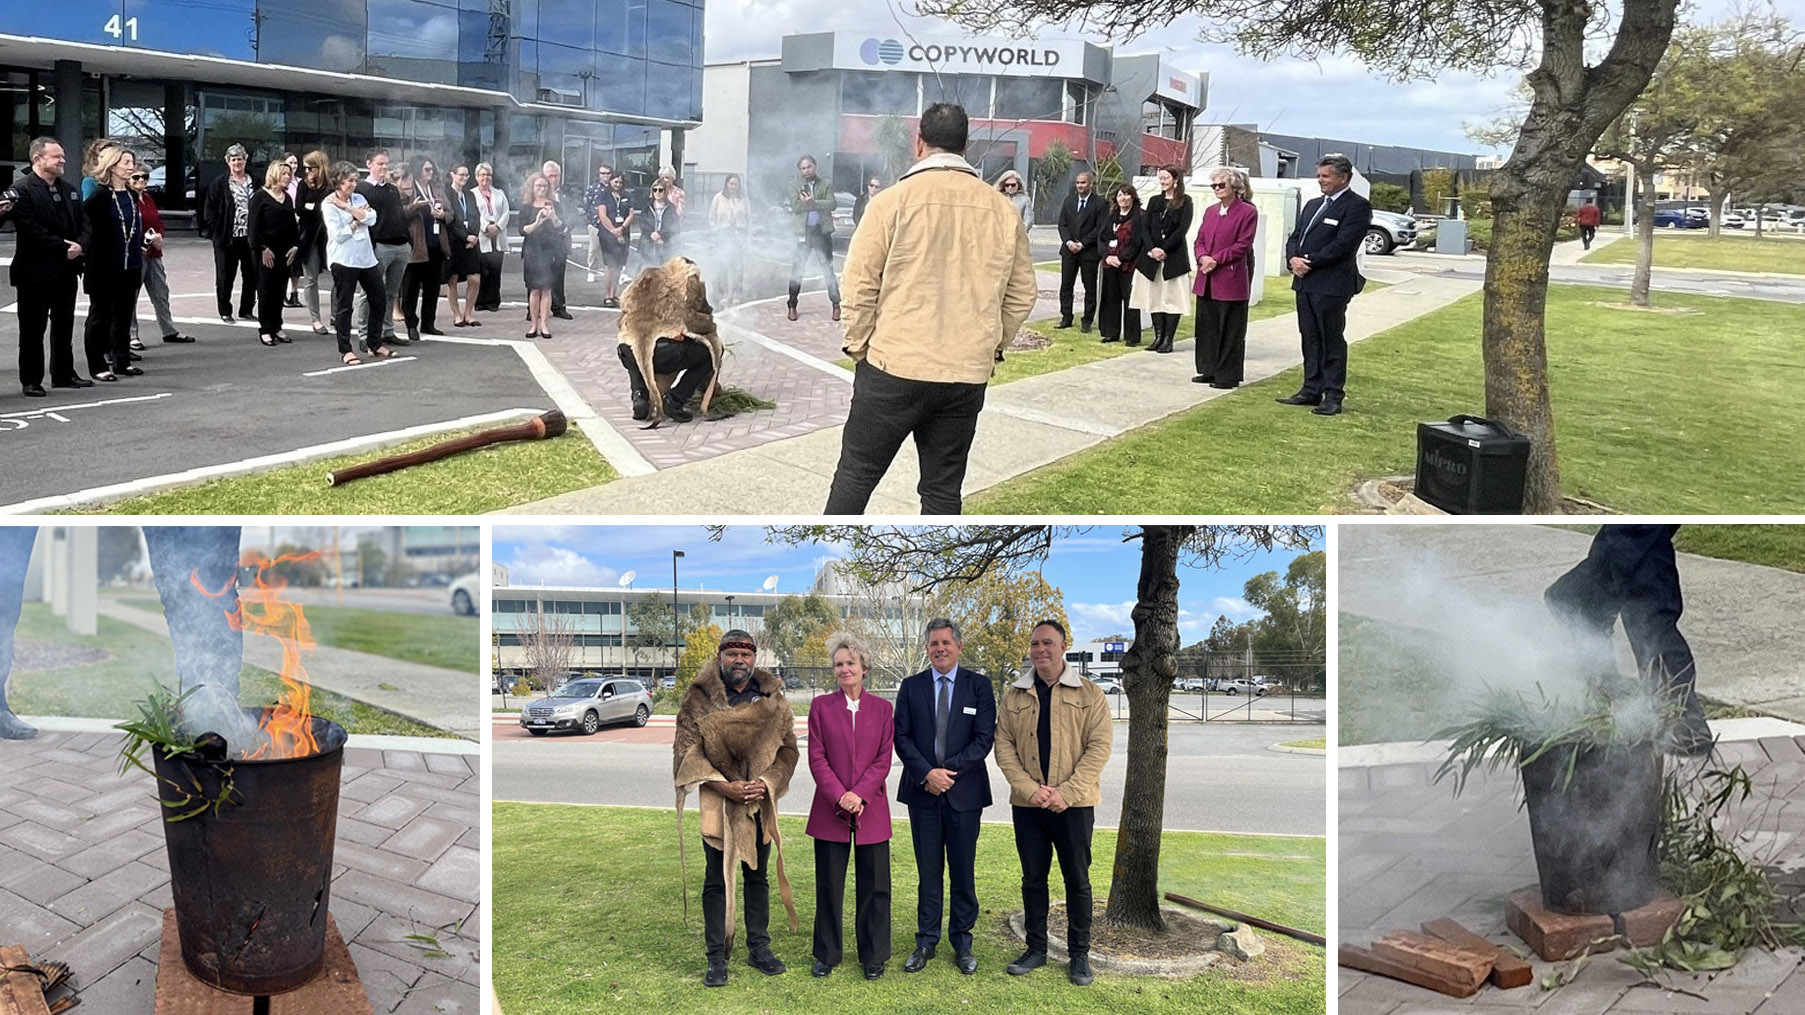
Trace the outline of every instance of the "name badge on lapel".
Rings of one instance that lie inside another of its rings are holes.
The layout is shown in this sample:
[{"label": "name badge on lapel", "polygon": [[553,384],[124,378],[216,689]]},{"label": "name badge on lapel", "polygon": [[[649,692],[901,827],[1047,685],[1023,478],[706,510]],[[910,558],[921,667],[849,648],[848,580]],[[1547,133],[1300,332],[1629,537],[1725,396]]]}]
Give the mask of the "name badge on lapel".
[{"label": "name badge on lapel", "polygon": [[973,706],[966,706],[962,708],[962,713],[969,715],[974,715],[977,713],[977,709]]},{"label": "name badge on lapel", "polygon": [[1333,226],[1339,225],[1339,220],[1334,218],[1323,218],[1322,224]]}]

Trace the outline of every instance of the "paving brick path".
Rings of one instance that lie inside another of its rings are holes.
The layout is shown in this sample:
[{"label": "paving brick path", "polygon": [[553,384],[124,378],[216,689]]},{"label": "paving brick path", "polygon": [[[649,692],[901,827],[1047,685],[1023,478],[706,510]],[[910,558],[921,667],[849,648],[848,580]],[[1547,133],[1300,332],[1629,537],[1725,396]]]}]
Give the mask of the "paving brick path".
[{"label": "paving brick path", "polygon": [[[34,959],[61,960],[71,967],[84,1007],[97,1015],[127,1015],[152,1011],[163,909],[172,905],[166,850],[150,777],[139,771],[119,775],[119,733],[45,732],[30,741],[0,741],[0,874],[0,939],[25,945]],[[352,748],[345,751],[331,907],[376,1012],[408,1014],[478,1010],[480,918],[478,896],[480,835],[478,783],[474,755]],[[435,935],[449,958],[428,958],[405,937],[414,933]]]}]

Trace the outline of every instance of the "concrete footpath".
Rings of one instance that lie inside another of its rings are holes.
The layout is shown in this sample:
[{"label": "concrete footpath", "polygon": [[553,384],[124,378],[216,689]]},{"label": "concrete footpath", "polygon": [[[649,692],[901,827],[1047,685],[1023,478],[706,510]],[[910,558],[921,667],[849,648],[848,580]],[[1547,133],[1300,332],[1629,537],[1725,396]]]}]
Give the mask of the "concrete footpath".
[{"label": "concrete footpath", "polygon": [[[1184,340],[1170,356],[1127,354],[990,388],[971,453],[965,487],[967,496],[1128,432],[1221,397],[1260,397],[1191,383],[1193,340]],[[630,514],[676,506],[686,513],[779,514],[818,510],[825,502],[840,452],[841,426],[834,426],[507,509],[516,514]],[[1374,279],[1390,283],[1388,288],[1356,297],[1349,312],[1347,337],[1352,344],[1444,307],[1482,288],[1478,280],[1427,276],[1387,267],[1383,258],[1369,258],[1368,269]],[[1249,325],[1245,380],[1250,383],[1273,376],[1302,362],[1294,313]],[[869,514],[918,514],[916,452],[907,441],[866,509]],[[1574,264],[1586,251],[1575,241],[1556,245],[1552,264]],[[1289,300],[1290,293],[1268,293],[1268,299]],[[1593,248],[1616,237],[1600,235]],[[1358,412],[1357,396],[1349,409]]]},{"label": "concrete footpath", "polygon": [[[1805,573],[1680,553],[1678,561],[1685,611],[1679,626],[1696,655],[1698,693],[1718,702],[1746,706],[1791,721],[1805,723],[1805,598]],[[1399,568],[1414,560],[1413,568],[1432,568],[1454,585],[1537,602],[1546,586],[1585,557],[1591,536],[1541,525],[1340,526],[1337,565],[1339,611],[1421,628],[1424,604],[1400,592]]]},{"label": "concrete footpath", "polygon": [[[303,654],[302,662],[313,686],[413,719],[472,741],[479,737],[477,701],[481,686],[474,673],[467,673],[323,645]],[[101,614],[167,638],[168,626],[161,612],[141,609],[103,597],[97,607]],[[244,641],[244,662],[277,673],[282,665],[282,648],[274,638],[248,634]]]}]

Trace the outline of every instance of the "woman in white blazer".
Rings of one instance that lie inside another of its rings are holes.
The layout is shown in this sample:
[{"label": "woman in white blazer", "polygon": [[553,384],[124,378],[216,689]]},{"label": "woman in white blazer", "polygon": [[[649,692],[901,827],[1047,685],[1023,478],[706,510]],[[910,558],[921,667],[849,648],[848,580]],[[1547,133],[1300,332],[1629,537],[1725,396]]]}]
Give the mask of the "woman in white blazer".
[{"label": "woman in white blazer", "polygon": [[507,195],[503,189],[493,185],[493,167],[487,163],[478,163],[475,172],[476,181],[475,196],[478,208],[480,234],[479,247],[481,266],[480,284],[474,309],[480,311],[496,311],[500,309],[500,285],[503,263],[508,243],[508,225],[511,213]]}]

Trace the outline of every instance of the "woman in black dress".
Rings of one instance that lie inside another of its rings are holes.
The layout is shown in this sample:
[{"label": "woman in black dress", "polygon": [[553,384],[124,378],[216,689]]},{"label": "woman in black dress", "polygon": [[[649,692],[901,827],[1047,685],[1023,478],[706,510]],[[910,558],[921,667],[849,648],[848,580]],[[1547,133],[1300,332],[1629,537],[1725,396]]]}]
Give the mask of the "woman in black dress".
[{"label": "woman in black dress", "polygon": [[300,232],[294,206],[286,190],[291,171],[285,162],[274,161],[267,168],[263,185],[250,199],[247,236],[257,270],[257,308],[260,342],[267,347],[290,342],[283,330],[283,308],[286,285],[299,254]]},{"label": "woman in black dress", "polygon": [[98,187],[82,204],[92,232],[84,276],[92,327],[86,329],[84,342],[90,373],[96,381],[115,382],[119,375],[141,376],[144,371],[131,363],[130,330],[142,281],[145,223],[135,198],[129,189],[129,179],[136,166],[134,153],[119,146],[103,150],[98,156],[92,176]]},{"label": "woman in black dress", "polygon": [[[446,260],[447,290],[454,326],[461,327],[481,326],[473,317],[481,272],[480,240],[481,224],[478,202],[470,187],[471,175],[468,166],[458,165],[452,171],[452,188],[447,200],[449,215],[447,226],[450,250]],[[460,305],[458,283],[464,283],[464,297]]]},{"label": "woman in black dress", "polygon": [[548,179],[543,174],[535,173],[529,178],[523,192],[523,205],[519,221],[524,239],[522,253],[524,282],[528,291],[531,326],[525,337],[550,338],[549,322],[552,291],[567,242],[568,226],[558,215]]}]

